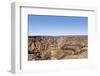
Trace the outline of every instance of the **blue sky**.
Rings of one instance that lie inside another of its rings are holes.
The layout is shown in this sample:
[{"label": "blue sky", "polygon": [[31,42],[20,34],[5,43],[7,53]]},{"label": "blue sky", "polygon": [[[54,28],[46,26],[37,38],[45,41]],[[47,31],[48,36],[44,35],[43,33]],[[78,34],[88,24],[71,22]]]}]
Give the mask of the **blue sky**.
[{"label": "blue sky", "polygon": [[42,35],[54,35],[52,36],[59,35],[87,35],[88,33],[88,17],[71,16],[53,16],[39,15],[29,15],[28,18],[28,30],[29,36]]}]

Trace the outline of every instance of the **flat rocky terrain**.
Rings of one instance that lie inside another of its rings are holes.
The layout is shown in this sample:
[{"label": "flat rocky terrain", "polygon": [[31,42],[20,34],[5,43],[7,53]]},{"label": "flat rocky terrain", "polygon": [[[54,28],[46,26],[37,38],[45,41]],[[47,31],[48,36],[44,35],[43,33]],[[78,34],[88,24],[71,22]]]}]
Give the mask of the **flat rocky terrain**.
[{"label": "flat rocky terrain", "polygon": [[28,39],[28,59],[29,61],[40,60],[53,60],[68,59],[77,59],[84,58],[88,58],[88,36],[86,35],[74,35],[76,36],[72,35],[74,36],[68,35],[70,36],[29,36]]}]

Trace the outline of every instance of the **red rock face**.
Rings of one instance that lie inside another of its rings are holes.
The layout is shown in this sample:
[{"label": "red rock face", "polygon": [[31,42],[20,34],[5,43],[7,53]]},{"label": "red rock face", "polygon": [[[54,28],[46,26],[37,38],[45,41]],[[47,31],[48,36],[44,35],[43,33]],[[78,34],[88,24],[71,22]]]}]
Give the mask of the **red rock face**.
[{"label": "red rock face", "polygon": [[[88,43],[88,37],[86,36],[31,36],[33,37],[28,37],[28,59],[29,61],[36,60],[46,60],[59,59],[57,60],[61,59],[65,59],[80,58],[87,58],[87,52],[88,49],[87,50],[88,45],[87,47]],[[83,55],[83,51],[84,52],[86,52],[85,55]]]}]

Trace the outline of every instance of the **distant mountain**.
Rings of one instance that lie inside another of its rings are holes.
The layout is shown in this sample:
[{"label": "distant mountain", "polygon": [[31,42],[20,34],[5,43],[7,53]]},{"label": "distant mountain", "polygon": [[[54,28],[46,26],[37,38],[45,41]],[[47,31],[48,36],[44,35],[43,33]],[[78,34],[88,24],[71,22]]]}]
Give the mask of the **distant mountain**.
[{"label": "distant mountain", "polygon": [[27,37],[31,38],[35,37],[33,38],[38,37],[87,37],[89,35],[61,35],[53,36],[49,35],[51,36],[47,35],[37,35],[33,36],[29,36]]},{"label": "distant mountain", "polygon": [[49,36],[45,35],[47,36],[44,35],[42,36],[28,36],[28,38],[64,38],[69,37],[67,38],[71,37],[69,38],[74,37],[78,37],[87,38],[89,36],[87,35],[69,35],[63,36],[65,35],[57,36]]}]

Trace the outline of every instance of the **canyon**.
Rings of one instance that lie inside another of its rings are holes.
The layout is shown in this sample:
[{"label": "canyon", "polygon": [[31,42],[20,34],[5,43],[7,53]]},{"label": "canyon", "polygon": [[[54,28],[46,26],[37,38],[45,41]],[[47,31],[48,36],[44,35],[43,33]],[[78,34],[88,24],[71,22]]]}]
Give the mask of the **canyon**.
[{"label": "canyon", "polygon": [[29,61],[42,60],[53,60],[68,59],[77,59],[84,58],[88,58],[88,36],[86,35],[70,35],[66,36],[28,36],[28,59]]}]

